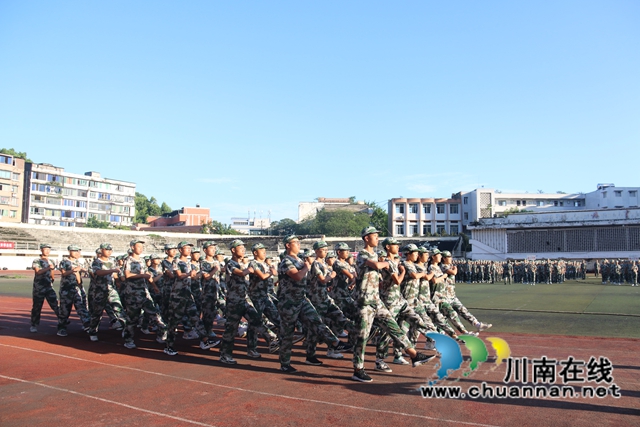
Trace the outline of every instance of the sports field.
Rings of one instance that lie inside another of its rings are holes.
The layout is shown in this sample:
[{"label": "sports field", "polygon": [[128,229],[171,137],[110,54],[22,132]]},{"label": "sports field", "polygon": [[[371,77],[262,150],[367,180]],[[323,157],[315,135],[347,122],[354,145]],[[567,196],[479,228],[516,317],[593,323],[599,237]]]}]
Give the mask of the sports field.
[{"label": "sports field", "polygon": [[[494,324],[493,328],[481,334],[489,353],[489,359],[468,375],[471,352],[462,345],[465,361],[461,370],[455,371],[438,385],[461,386],[464,391],[484,383],[496,386],[505,384],[506,363],[497,366],[495,352],[486,338],[499,337],[509,344],[512,357],[532,360],[546,356],[560,362],[572,356],[577,360],[604,357],[613,363],[612,380],[621,390],[621,397],[528,398],[421,398],[419,388],[435,377],[438,361],[416,368],[392,365],[392,374],[373,371],[374,347],[367,348],[366,368],[375,381],[369,384],[351,382],[351,361],[326,359],[322,345],[317,353],[325,366],[317,367],[304,365],[304,343],[294,347],[293,364],[300,372],[291,376],[278,373],[277,357],[261,346],[262,359],[248,359],[244,339],[238,339],[234,355],[238,361],[236,368],[218,364],[218,350],[202,351],[194,341],[177,340],[178,357],[165,356],[153,336],[136,335],[137,350],[124,349],[119,332],[102,328],[99,343],[90,342],[74,314],[67,338],[55,336],[55,319],[45,302],[39,333],[29,333],[31,278],[0,278],[0,426],[48,425],[85,426],[137,425],[268,426],[287,425],[360,425],[585,426],[640,426],[640,342],[640,287],[602,285],[593,279],[550,285],[457,284],[458,296],[480,320]],[[595,383],[577,384],[577,391]]]}]

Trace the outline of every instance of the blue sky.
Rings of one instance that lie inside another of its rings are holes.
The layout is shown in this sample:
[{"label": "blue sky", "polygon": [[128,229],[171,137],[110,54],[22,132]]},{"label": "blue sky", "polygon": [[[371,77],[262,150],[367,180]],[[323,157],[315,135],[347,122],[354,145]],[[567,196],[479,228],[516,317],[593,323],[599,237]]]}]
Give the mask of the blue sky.
[{"label": "blue sky", "polygon": [[385,203],[391,197],[443,197],[482,186],[517,192],[593,191],[599,181],[624,186],[640,186],[636,173],[640,148],[640,3],[636,1],[451,2],[421,1],[226,2],[120,1],[88,2],[4,1],[0,3],[0,146],[27,152],[34,161],[51,163],[76,173],[93,170],[111,178],[135,182],[139,191],[175,207],[200,205],[210,207],[213,218],[228,223],[230,217],[270,211],[272,219],[297,218],[297,203],[321,197],[349,197]]}]

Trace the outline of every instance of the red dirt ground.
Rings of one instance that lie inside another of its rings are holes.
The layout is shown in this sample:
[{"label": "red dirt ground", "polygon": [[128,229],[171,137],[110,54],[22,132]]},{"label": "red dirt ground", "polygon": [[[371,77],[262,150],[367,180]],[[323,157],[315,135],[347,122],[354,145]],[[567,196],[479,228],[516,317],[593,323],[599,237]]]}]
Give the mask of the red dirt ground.
[{"label": "red dirt ground", "polygon": [[[555,426],[640,426],[640,340],[506,334],[495,334],[509,342],[513,357],[534,359],[543,356],[564,360],[569,356],[583,360],[604,355],[614,364],[613,380],[621,389],[622,397],[558,399],[423,399],[417,391],[436,370],[434,362],[419,368],[392,365],[393,373],[374,372],[374,347],[368,347],[366,367],[375,382],[364,384],[351,381],[351,361],[326,359],[323,345],[318,354],[325,364],[319,367],[305,365],[303,344],[295,345],[293,361],[300,373],[289,375],[278,372],[277,357],[262,347],[263,358],[258,360],[246,357],[245,340],[238,339],[234,355],[239,365],[229,367],[218,362],[219,350],[201,351],[195,341],[177,340],[177,357],[166,356],[152,336],[136,335],[137,350],[124,349],[118,332],[107,329],[104,320],[99,342],[90,342],[73,315],[68,337],[56,337],[55,317],[45,302],[39,333],[29,333],[30,298],[1,297],[0,302],[0,423],[3,427],[32,425],[97,426],[183,426],[378,425]],[[504,385],[505,363],[494,370],[493,351],[488,344],[490,359],[468,377],[456,370],[446,385],[461,385],[464,390],[485,381],[491,385]],[[495,336],[486,331],[482,337]]]}]

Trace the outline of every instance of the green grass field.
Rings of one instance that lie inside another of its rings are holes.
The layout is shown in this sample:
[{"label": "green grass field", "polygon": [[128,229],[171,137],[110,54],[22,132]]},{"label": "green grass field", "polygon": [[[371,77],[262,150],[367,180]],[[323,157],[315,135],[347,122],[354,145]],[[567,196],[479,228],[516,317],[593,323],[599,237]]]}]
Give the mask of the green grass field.
[{"label": "green grass field", "polygon": [[[474,315],[482,321],[494,324],[491,332],[505,332],[564,335],[634,338],[640,338],[640,287],[604,285],[594,278],[589,278],[585,281],[568,281],[560,285],[539,285],[533,286],[518,284],[509,285],[497,284],[470,284],[460,283],[455,286],[460,299]],[[0,295],[30,297],[32,280],[27,278],[12,278],[0,276]]]}]

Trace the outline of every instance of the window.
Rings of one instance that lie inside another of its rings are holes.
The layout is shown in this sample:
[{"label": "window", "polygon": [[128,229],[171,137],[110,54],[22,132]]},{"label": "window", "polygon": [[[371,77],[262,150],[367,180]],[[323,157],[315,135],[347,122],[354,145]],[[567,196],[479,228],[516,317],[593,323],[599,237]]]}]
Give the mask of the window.
[{"label": "window", "polygon": [[11,179],[12,173],[10,171],[0,170],[0,178],[9,179]]},{"label": "window", "polygon": [[425,235],[427,235],[431,233],[431,227],[430,223],[428,224],[423,224],[422,234]]},{"label": "window", "polygon": [[450,225],[450,234],[453,235],[458,235],[459,233],[459,226],[457,224],[454,224]]},{"label": "window", "polygon": [[437,223],[436,226],[436,234],[441,234],[445,232],[445,227],[444,223]]},{"label": "window", "polygon": [[630,190],[629,192],[629,196],[632,197],[637,197],[637,191],[635,190]]},{"label": "window", "polygon": [[423,213],[426,214],[430,214],[431,212],[431,204],[423,204]]},{"label": "window", "polygon": [[464,205],[468,204],[468,197],[464,197],[463,200],[463,204],[466,204]]},{"label": "window", "polygon": [[419,234],[418,233],[418,225],[413,224],[409,226],[410,234],[411,236]]},{"label": "window", "polygon": [[538,201],[537,202],[537,206],[544,206],[545,202],[544,204],[544,201],[540,200]]},{"label": "window", "polygon": [[396,235],[404,235],[404,225],[402,224],[397,224],[396,227]]},{"label": "window", "polygon": [[8,156],[0,155],[0,163],[8,164],[12,164],[13,163],[12,158]]},{"label": "window", "polygon": [[519,200],[516,201],[517,206],[520,206],[521,205],[521,201]]},{"label": "window", "polygon": [[603,198],[607,198],[607,193],[608,192],[604,191],[602,193]]},{"label": "window", "polygon": [[418,212],[418,204],[409,204],[409,213],[413,214],[417,214]]},{"label": "window", "polygon": [[405,205],[403,204],[396,204],[395,207],[395,212],[398,214],[404,214],[405,212]]},{"label": "window", "polygon": [[459,205],[457,204],[451,204],[450,207],[450,214],[458,214],[459,212]]},{"label": "window", "polygon": [[616,197],[622,197],[622,192],[621,190],[618,190],[614,191],[615,198]]},{"label": "window", "polygon": [[441,203],[437,204],[436,205],[436,213],[439,214],[444,214],[445,212],[445,205]]},{"label": "window", "polygon": [[497,203],[498,206],[506,206],[507,204],[506,200],[498,200]]},{"label": "window", "polygon": [[463,216],[464,220],[468,220],[469,218],[469,216],[467,212],[464,212]]}]

